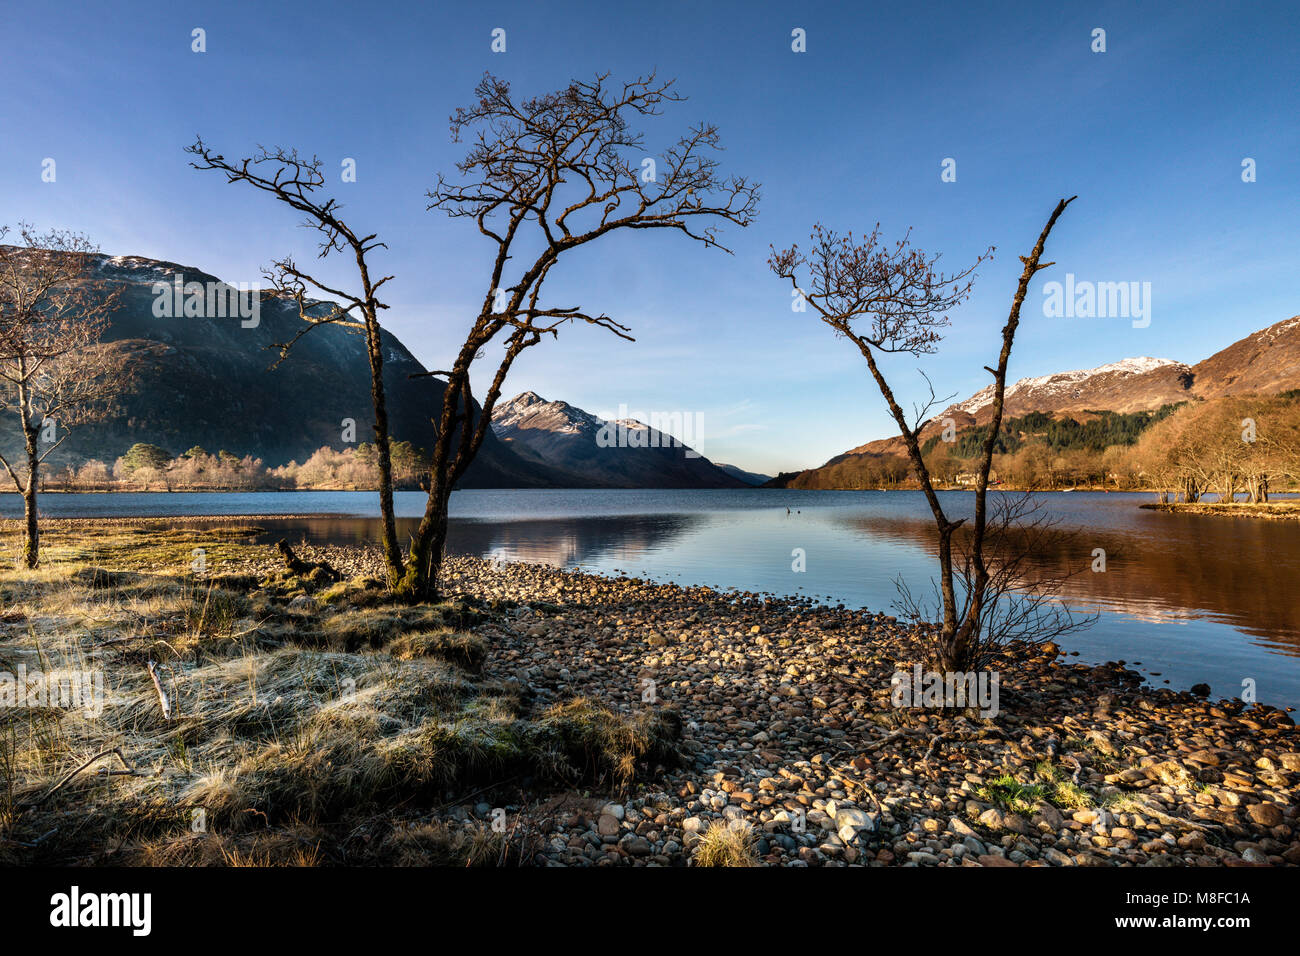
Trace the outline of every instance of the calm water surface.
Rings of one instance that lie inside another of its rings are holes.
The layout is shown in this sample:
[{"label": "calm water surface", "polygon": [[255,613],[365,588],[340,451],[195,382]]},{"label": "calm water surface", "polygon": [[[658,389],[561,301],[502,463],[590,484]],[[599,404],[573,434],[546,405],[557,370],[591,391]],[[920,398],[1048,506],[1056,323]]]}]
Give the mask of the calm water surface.
[{"label": "calm water surface", "polygon": [[[469,490],[452,495],[450,551],[716,587],[810,596],[825,602],[892,612],[899,575],[918,591],[934,574],[934,528],[920,492],[745,490],[685,491]],[[1204,680],[1216,696],[1238,696],[1245,680],[1254,680],[1260,701],[1300,707],[1300,522],[1165,514],[1137,508],[1152,496],[1076,492],[1041,496],[1061,532],[1057,543],[1033,559],[1046,569],[1075,568],[1063,596],[1072,607],[1101,611],[1097,623],[1063,641],[1085,661],[1124,660],[1145,674],[1153,685],[1183,688]],[[103,494],[42,496],[42,512],[49,516],[313,515],[258,521],[268,537],[344,544],[377,539],[378,496],[372,493],[280,492],[243,494]],[[398,493],[397,513],[412,530],[424,506],[424,494]],[[974,495],[942,492],[950,516],[967,512]],[[0,515],[18,516],[21,502],[10,494],[0,505]],[[1106,572],[1089,571],[1096,547],[1106,549]],[[806,572],[791,570],[796,547],[806,554]]]}]

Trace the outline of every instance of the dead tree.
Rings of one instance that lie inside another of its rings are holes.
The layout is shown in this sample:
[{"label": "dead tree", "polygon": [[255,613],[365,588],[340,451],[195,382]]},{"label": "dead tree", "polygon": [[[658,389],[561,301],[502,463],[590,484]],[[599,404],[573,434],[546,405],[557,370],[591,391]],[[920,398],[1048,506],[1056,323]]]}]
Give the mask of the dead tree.
[{"label": "dead tree", "polygon": [[[625,230],[668,229],[720,250],[717,230],[726,221],[746,227],[757,213],[758,187],[743,178],[722,176],[717,158],[719,131],[709,123],[694,126],[660,157],[648,156],[633,121],[660,113],[662,105],[682,100],[670,83],[652,75],[610,85],[605,74],[538,96],[517,101],[506,82],[487,73],[476,88],[477,103],[457,110],[450,120],[453,140],[473,136],[455,184],[444,178],[428,193],[429,207],[473,222],[492,250],[492,262],[480,307],[450,368],[432,373],[445,379],[425,512],[415,535],[401,591],[412,600],[434,597],[446,535],[449,494],[475,457],[487,433],[493,409],[515,358],[547,337],[554,339],[566,323],[585,322],[631,341],[630,329],[606,315],[585,310],[579,305],[545,305],[542,286],[564,254]],[[502,349],[478,403],[471,389],[471,369],[494,342]]]},{"label": "dead tree", "polygon": [[3,243],[9,227],[0,227],[0,409],[17,413],[21,428],[25,469],[0,454],[0,463],[24,501],[24,564],[31,569],[39,565],[40,543],[37,499],[41,466],[78,425],[103,418],[109,399],[123,388],[123,361],[116,352],[98,343],[121,291],[94,277],[96,247],[83,235],[59,229],[37,234],[31,225],[19,224],[18,245]]},{"label": "dead tree", "polygon": [[[938,257],[912,247],[909,235],[890,246],[880,241],[879,227],[859,242],[815,225],[808,253],[795,246],[772,253],[768,263],[775,274],[785,279],[820,318],[859,349],[904,439],[910,460],[935,521],[938,536],[940,619],[936,638],[936,663],[945,671],[968,670],[978,658],[996,606],[1005,591],[987,552],[989,524],[987,492],[994,451],[1002,425],[1007,367],[1025,296],[1032,276],[1053,263],[1039,263],[1048,235],[1072,198],[1059,200],[1030,255],[1021,257],[1024,267],[1002,335],[1002,344],[997,367],[984,367],[993,376],[994,392],[988,429],[978,460],[974,513],[960,569],[954,567],[953,536],[967,519],[951,519],[943,509],[921,451],[920,436],[934,397],[909,420],[878,364],[878,356],[891,353],[932,354],[941,338],[940,331],[950,325],[948,313],[968,298],[976,268],[993,254],[992,247],[965,270],[950,274],[937,271]],[[960,599],[956,593],[959,576],[965,592]],[[1003,638],[1016,628],[998,628]]]},{"label": "dead tree", "polygon": [[[296,342],[313,329],[325,325],[338,325],[364,334],[370,373],[377,465],[379,473],[382,547],[391,585],[400,580],[404,567],[397,536],[393,497],[393,476],[390,435],[383,377],[382,330],[377,316],[389,306],[378,299],[378,292],[393,276],[372,277],[368,255],[386,246],[373,234],[358,234],[340,218],[341,205],[335,199],[318,194],[326,182],[320,159],[300,157],[296,150],[260,150],[255,156],[230,162],[198,139],[187,151],[199,158],[190,165],[199,170],[215,170],[224,173],[229,183],[242,182],[269,194],[306,217],[304,224],[320,233],[318,258],[324,259],[333,252],[348,252],[355,258],[359,285],[357,292],[334,288],[300,268],[290,256],[275,261],[265,275],[279,293],[295,300],[304,326],[287,342],[275,344],[283,362]],[[318,293],[336,301],[325,305],[315,297]]]}]

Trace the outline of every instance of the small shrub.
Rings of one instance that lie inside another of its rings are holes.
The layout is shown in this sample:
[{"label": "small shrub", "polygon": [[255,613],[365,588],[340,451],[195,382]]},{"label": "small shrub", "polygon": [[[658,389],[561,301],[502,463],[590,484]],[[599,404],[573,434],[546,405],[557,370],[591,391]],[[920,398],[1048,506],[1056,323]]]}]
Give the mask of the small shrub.
[{"label": "small shrub", "polygon": [[745,825],[734,826],[716,820],[711,824],[700,840],[693,858],[693,865],[703,867],[752,867],[758,864],[755,836],[752,827]]}]

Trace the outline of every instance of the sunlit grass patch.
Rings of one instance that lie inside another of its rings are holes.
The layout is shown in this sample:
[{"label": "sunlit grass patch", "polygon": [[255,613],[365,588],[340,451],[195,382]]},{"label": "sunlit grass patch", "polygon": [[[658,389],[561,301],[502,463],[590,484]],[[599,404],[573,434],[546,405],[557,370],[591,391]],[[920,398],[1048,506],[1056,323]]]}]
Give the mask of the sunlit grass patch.
[{"label": "sunlit grass patch", "polygon": [[1047,791],[1047,799],[1057,807],[1074,810],[1087,809],[1093,807],[1096,803],[1095,797],[1082,787],[1076,784],[1057,766],[1047,761],[1040,761],[1035,768],[1036,775]]},{"label": "sunlit grass patch", "polygon": [[692,859],[693,865],[703,867],[752,867],[758,864],[755,833],[749,825],[734,826],[720,821],[714,821],[702,836]]},{"label": "sunlit grass patch", "polygon": [[975,789],[975,795],[984,802],[992,803],[1020,814],[1030,814],[1047,795],[1046,789],[1039,785],[1022,783],[1010,774],[1005,774],[991,780]]},{"label": "sunlit grass patch", "polygon": [[[343,582],[307,592],[287,590],[283,575],[264,574],[272,549],[240,542],[234,532],[211,539],[191,532],[112,528],[98,540],[77,540],[51,531],[42,568],[6,571],[0,579],[0,670],[90,668],[105,677],[101,712],[94,716],[55,706],[0,710],[0,863],[304,866],[347,862],[500,865],[527,859],[519,833],[504,840],[473,819],[453,825],[430,814],[457,799],[504,799],[508,793],[628,787],[635,776],[675,759],[679,722],[670,710],[625,714],[582,698],[530,712],[517,682],[500,682],[483,673],[490,647],[472,628],[492,611],[464,597],[433,605],[397,603],[378,581]],[[209,573],[199,575],[191,565],[193,548],[204,548]]]}]

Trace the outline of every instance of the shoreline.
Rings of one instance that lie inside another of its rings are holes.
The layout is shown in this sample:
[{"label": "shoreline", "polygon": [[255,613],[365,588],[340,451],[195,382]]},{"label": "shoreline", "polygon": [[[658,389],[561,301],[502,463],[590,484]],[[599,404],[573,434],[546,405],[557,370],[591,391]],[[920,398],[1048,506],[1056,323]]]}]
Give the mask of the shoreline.
[{"label": "shoreline", "polygon": [[[1194,864],[1300,863],[1300,845],[1294,841],[1300,772],[1300,737],[1285,710],[1143,686],[1141,675],[1118,664],[1071,664],[1055,646],[1010,648],[1001,660],[1003,713],[991,722],[970,714],[890,706],[890,674],[917,655],[904,627],[885,613],[820,606],[808,599],[689,587],[533,565],[454,558],[446,564],[449,593],[524,602],[514,618],[488,623],[489,662],[550,700],[572,692],[615,700],[619,712],[644,712],[643,681],[654,679],[660,706],[675,709],[687,730],[684,746],[693,762],[626,804],[617,831],[604,811],[559,822],[546,861],[552,864],[683,863],[711,824],[736,817],[754,828],[760,862],[784,865],[1167,865],[1171,852]],[[941,811],[921,794],[945,780],[950,796]],[[1136,743],[1144,734],[1167,735],[1168,752],[1148,751]],[[1251,792],[1260,784],[1286,787],[1279,804]],[[805,838],[789,832],[789,819],[801,809],[808,821]],[[313,559],[341,560],[349,549],[311,548]],[[351,554],[359,571],[378,556]],[[1186,819],[1165,812],[1183,806]]]},{"label": "shoreline", "polygon": [[1283,499],[1265,503],[1235,502],[1187,503],[1183,502],[1157,503],[1146,503],[1139,506],[1143,509],[1175,514],[1188,514],[1202,516],[1241,518],[1252,518],[1270,520],[1300,520],[1300,501],[1293,499]]},{"label": "shoreline", "polygon": [[[314,541],[295,523],[315,521],[355,521],[377,526],[380,518],[346,513],[302,513],[255,513],[232,515],[118,516],[99,518],[59,517],[42,519],[43,528],[62,534],[78,532],[94,537],[101,531],[130,529],[138,533],[161,532],[186,532],[193,534],[219,530],[241,536],[249,546],[274,545],[278,537],[285,536],[294,548],[309,547],[331,553],[353,575],[384,579],[383,563],[377,558],[377,536],[367,533],[324,535]],[[1187,689],[1201,681],[1217,679],[1214,670],[1180,669],[1175,661],[1162,659],[1142,668],[1141,643],[1135,636],[1086,649],[1087,660],[1100,664],[1107,656],[1138,661],[1151,685]],[[862,594],[810,595],[799,589],[786,593],[778,589],[766,593],[770,596],[822,606],[844,602],[864,610],[874,607],[894,607],[878,595]],[[661,569],[655,571],[641,568],[648,581],[714,588],[724,594],[747,593],[745,580],[723,588],[711,574],[685,575]],[[580,562],[576,564],[544,564],[566,573],[588,573],[614,580],[626,573],[627,568]],[[20,519],[0,518],[0,532],[21,537],[23,527]],[[506,560],[494,553],[462,551],[458,555],[476,554],[484,560]],[[1276,705],[1289,708],[1300,701],[1283,693]],[[353,552],[364,554],[375,549],[366,563],[343,556]],[[1106,615],[1123,615],[1123,611],[1106,608]],[[1077,610],[1088,606],[1081,601],[1068,605]],[[417,518],[398,518],[399,522],[415,522]],[[512,563],[529,564],[525,557]],[[277,521],[289,527],[276,527]]]},{"label": "shoreline", "polygon": [[[494,839],[493,815],[503,810],[512,828],[500,853],[537,866],[702,865],[716,857],[739,864],[795,866],[1300,865],[1300,734],[1282,709],[1142,686],[1141,675],[1116,663],[1073,663],[1054,646],[1010,646],[990,666],[1000,674],[999,713],[987,719],[970,709],[894,706],[890,677],[922,659],[909,629],[884,613],[813,604],[812,599],[607,577],[579,571],[453,556],[446,563],[444,604],[393,606],[373,578],[382,560],[374,548],[303,545],[298,557],[330,563],[346,580],[286,575],[272,547],[235,543],[237,529],[212,530],[207,580],[186,573],[193,539],[160,530],[85,543],[53,530],[49,569],[0,577],[8,599],[0,650],[8,661],[67,653],[93,656],[116,687],[102,726],[75,723],[77,735],[105,734],[145,773],[68,787],[13,838],[29,843],[73,809],[105,831],[87,846],[52,838],[30,850],[0,841],[0,862],[206,863],[214,852],[278,856],[317,846],[324,862],[438,863]],[[138,640],[165,635],[172,653],[162,653],[179,727],[162,718]],[[45,793],[72,755],[23,771],[18,795]],[[186,831],[189,807],[204,808],[211,832],[199,839]],[[199,630],[176,630],[172,600],[183,600]],[[47,611],[42,603],[54,585],[77,589]],[[166,755],[177,732],[188,741],[185,761]],[[84,639],[72,624],[90,613],[97,623]],[[358,687],[340,697],[340,674]]]},{"label": "shoreline", "polygon": [[[109,516],[42,516],[40,522],[43,529],[47,527],[57,530],[64,530],[71,526],[86,524],[118,526],[136,526],[145,527],[155,523],[195,522],[213,524],[243,523],[261,521],[360,518],[364,520],[379,520],[378,515],[373,518],[345,513],[319,512],[271,514],[160,515],[136,516],[115,515]],[[0,517],[0,532],[21,532],[23,528],[23,518]]]}]

